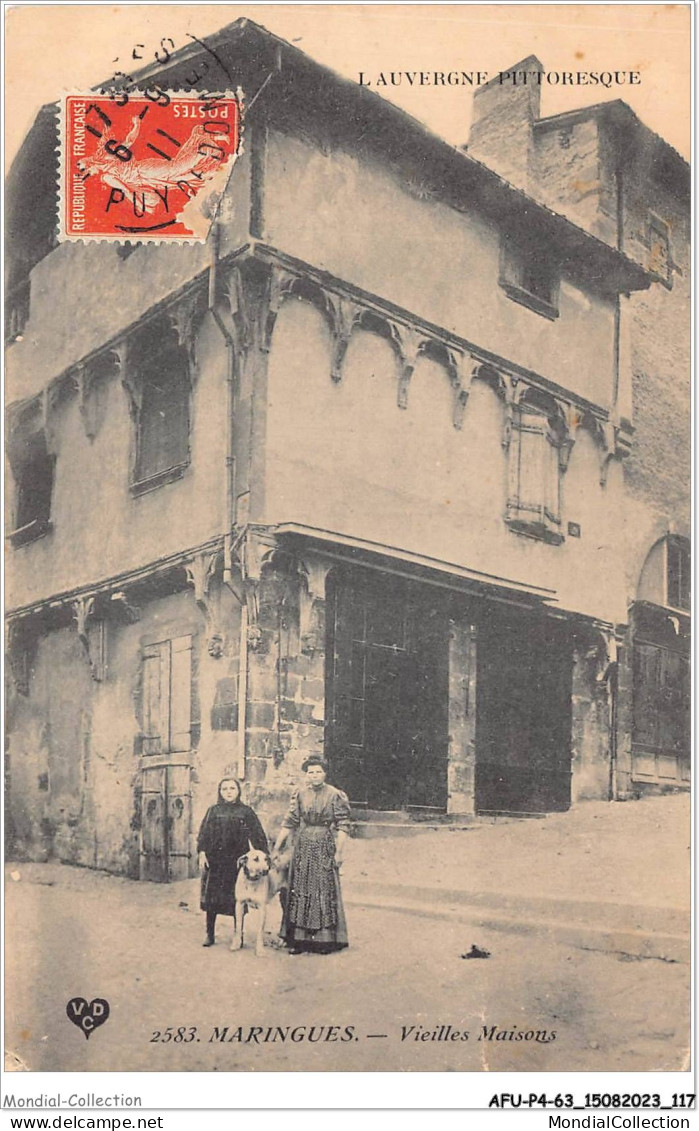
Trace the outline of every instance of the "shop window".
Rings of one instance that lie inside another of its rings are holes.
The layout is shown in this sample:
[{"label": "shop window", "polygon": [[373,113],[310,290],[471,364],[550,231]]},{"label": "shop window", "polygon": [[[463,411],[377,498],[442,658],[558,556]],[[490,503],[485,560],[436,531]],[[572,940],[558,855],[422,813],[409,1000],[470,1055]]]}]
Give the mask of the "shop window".
[{"label": "shop window", "polygon": [[189,462],[190,398],[190,383],[186,353],[173,342],[159,339],[137,358],[139,397],[137,420],[135,479],[133,487],[136,492],[150,489],[180,476]]},{"label": "shop window", "polygon": [[509,449],[509,483],[506,521],[512,530],[555,544],[563,542],[561,516],[561,471],[560,460],[561,438],[555,425],[544,411],[532,406],[521,406],[515,412]]},{"label": "shop window", "polygon": [[544,247],[534,243],[517,244],[508,240],[502,244],[500,263],[500,274],[499,283],[509,298],[546,317],[553,319],[558,317],[558,303],[559,275],[557,267]]},{"label": "shop window", "polygon": [[686,540],[675,537],[668,537],[666,544],[666,554],[667,604],[671,607],[689,612],[691,607],[690,572],[690,546]]},{"label": "shop window", "polygon": [[671,286],[672,280],[672,264],[668,225],[663,220],[651,214],[649,220],[649,249],[648,266],[649,270],[659,277],[667,286]]},{"label": "shop window", "polygon": [[192,741],[192,635],[187,635],[146,645],[143,652],[142,753],[148,755],[191,750]]},{"label": "shop window", "polygon": [[10,537],[14,546],[23,545],[45,534],[49,530],[55,469],[55,457],[48,453],[44,431],[35,431],[23,436],[14,437],[9,446],[9,455],[16,487],[14,515],[14,529]]}]

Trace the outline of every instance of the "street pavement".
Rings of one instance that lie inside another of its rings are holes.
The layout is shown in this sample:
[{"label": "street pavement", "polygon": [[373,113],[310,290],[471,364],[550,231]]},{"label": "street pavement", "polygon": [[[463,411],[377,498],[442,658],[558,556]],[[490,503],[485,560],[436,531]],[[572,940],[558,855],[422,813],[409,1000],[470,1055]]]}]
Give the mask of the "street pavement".
[{"label": "street pavement", "polygon": [[[6,1043],[8,1052],[30,1070],[153,1071],[176,1070],[503,1071],[611,1071],[680,1070],[687,1065],[690,966],[671,954],[643,957],[624,949],[592,947],[553,931],[545,915],[553,901],[559,923],[582,927],[581,920],[560,918],[567,904],[604,907],[605,927],[639,929],[648,938],[687,933],[681,903],[687,896],[687,798],[671,796],[535,821],[497,823],[465,831],[425,833],[410,839],[351,842],[343,877],[351,943],[348,951],[330,956],[291,956],[270,944],[259,960],[249,948],[234,954],[228,950],[231,920],[220,919],[216,947],[204,950],[197,881],[154,886],[59,864],[9,864],[6,875]],[[110,1019],[88,1039],[66,1018],[66,1003],[75,996],[109,1001]],[[504,918],[531,924],[524,935],[493,921],[495,900]],[[363,899],[361,886],[372,881],[376,891]],[[489,957],[465,958],[474,945]]]}]

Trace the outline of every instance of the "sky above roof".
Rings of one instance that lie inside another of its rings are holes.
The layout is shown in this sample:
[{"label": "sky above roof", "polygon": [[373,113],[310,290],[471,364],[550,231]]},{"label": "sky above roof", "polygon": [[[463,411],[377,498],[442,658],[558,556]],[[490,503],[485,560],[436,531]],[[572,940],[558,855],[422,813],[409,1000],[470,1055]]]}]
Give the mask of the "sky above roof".
[{"label": "sky above roof", "polygon": [[[153,61],[155,51],[188,46],[243,16],[254,20],[346,78],[360,82],[360,71],[376,92],[393,101],[453,145],[467,142],[474,87],[420,82],[415,73],[486,72],[489,79],[531,54],[538,55],[550,76],[571,72],[639,72],[640,82],[633,85],[569,85],[560,79],[546,80],[542,87],[541,115],[546,116],[613,99],[624,99],[644,122],[688,159],[690,130],[690,17],[688,5],[622,4],[282,4],[227,5],[185,4],[114,5],[101,3],[77,5],[18,5],[6,9],[6,95],[5,156],[10,163],[42,104],[55,100],[64,91],[85,91],[120,70],[128,73]],[[401,82],[391,85],[391,71]]]}]

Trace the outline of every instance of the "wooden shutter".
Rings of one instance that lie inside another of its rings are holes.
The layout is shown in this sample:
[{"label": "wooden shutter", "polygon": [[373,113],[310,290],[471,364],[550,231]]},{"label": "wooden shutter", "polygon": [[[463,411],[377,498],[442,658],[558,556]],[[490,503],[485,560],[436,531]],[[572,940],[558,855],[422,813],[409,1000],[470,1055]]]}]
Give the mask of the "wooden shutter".
[{"label": "wooden shutter", "polygon": [[162,642],[146,646],[143,655],[143,754],[153,754],[164,752],[169,750],[170,649],[169,642]]},{"label": "wooden shutter", "polygon": [[192,637],[189,635],[176,638],[171,641],[170,750],[175,751],[189,751],[191,747],[191,693],[192,671]]},{"label": "wooden shutter", "polygon": [[521,408],[514,423],[509,453],[509,470],[507,520],[517,529],[529,532],[550,542],[562,542],[560,531],[560,476],[559,449],[546,416],[538,412]]}]

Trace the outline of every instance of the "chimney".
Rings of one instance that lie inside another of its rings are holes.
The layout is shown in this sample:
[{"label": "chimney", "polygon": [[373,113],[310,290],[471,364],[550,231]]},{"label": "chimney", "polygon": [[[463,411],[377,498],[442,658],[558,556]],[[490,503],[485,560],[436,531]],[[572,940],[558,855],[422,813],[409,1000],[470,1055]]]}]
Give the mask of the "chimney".
[{"label": "chimney", "polygon": [[526,189],[534,181],[530,174],[533,145],[533,123],[539,118],[540,108],[542,64],[533,54],[507,70],[500,72],[488,83],[476,91],[473,102],[473,115],[467,150],[469,154],[490,167],[519,188]]}]

